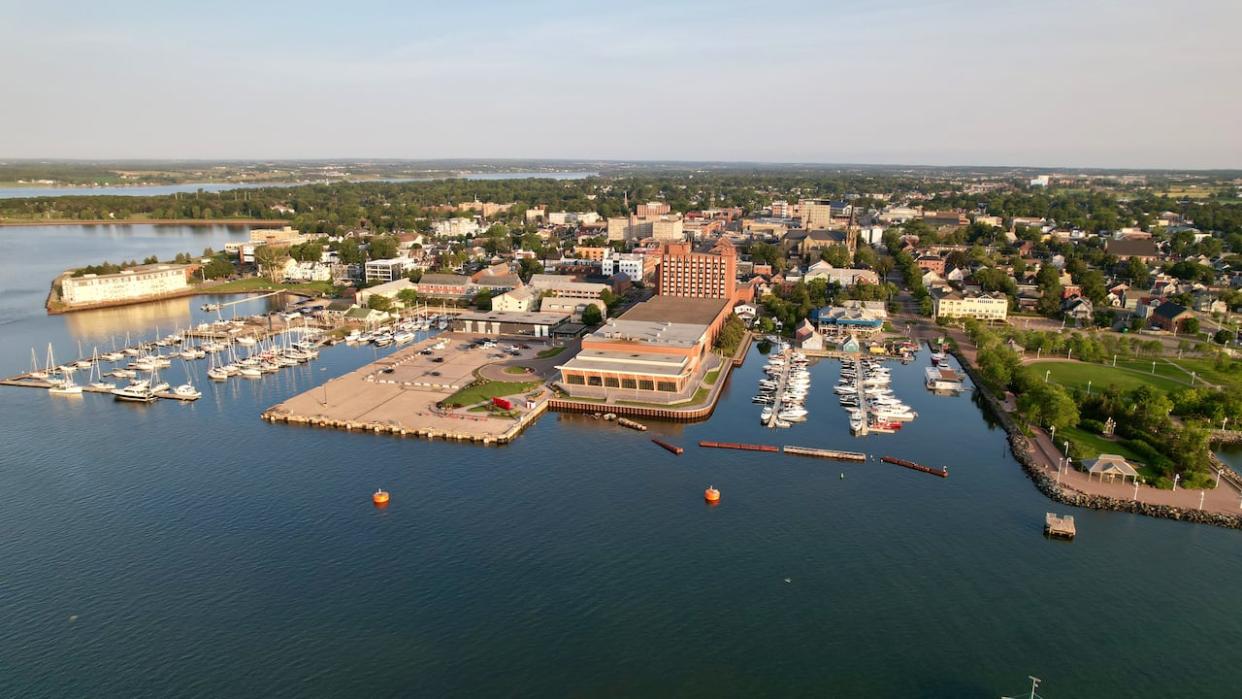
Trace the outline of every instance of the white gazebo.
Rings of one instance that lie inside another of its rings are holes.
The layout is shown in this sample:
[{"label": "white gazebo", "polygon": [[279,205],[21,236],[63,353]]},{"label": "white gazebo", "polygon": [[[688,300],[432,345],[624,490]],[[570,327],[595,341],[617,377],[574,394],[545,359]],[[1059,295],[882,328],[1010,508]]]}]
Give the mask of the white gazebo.
[{"label": "white gazebo", "polygon": [[1098,476],[1101,481],[1107,480],[1111,482],[1120,479],[1124,483],[1126,479],[1137,480],[1139,475],[1136,469],[1121,456],[1110,454],[1100,454],[1094,459],[1089,459],[1082,462],[1089,478]]}]

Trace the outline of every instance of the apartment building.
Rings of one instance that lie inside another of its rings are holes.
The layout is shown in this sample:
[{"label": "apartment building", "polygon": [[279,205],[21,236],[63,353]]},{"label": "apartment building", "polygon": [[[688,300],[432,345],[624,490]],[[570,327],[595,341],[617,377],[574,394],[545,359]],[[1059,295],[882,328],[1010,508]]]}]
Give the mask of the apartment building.
[{"label": "apartment building", "polygon": [[61,282],[61,299],[68,305],[78,305],[106,303],[161,296],[179,292],[188,288],[188,275],[190,267],[186,265],[174,265],[154,264],[139,266],[113,274],[88,274],[76,277],[66,275]]},{"label": "apartment building", "polygon": [[951,290],[933,294],[933,310],[935,318],[974,318],[980,320],[1006,320],[1009,304],[1007,296],[999,293],[984,293],[966,294]]},{"label": "apartment building", "polygon": [[661,249],[657,293],[662,296],[677,296],[691,298],[712,298],[733,299],[736,287],[737,253],[733,245],[724,238],[695,251],[689,243],[668,243]]}]

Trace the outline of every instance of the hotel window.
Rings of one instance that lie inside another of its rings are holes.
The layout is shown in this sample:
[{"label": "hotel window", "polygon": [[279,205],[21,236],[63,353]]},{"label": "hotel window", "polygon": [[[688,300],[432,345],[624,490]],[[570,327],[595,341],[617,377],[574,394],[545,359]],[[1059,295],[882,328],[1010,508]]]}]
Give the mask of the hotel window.
[{"label": "hotel window", "polygon": [[654,390],[654,384],[652,380],[645,379],[641,379],[638,386],[640,390]]},{"label": "hotel window", "polygon": [[637,387],[637,383],[635,379],[629,378],[623,378],[621,381],[621,387],[628,389],[633,389]]},{"label": "hotel window", "polygon": [[568,384],[583,385],[584,383],[584,377],[580,375],[574,374],[570,374],[566,376],[566,380]]},{"label": "hotel window", "polygon": [[587,379],[587,385],[592,386],[601,386],[601,378],[597,376],[589,376]]},{"label": "hotel window", "polygon": [[676,392],[676,383],[669,381],[661,381],[658,385],[658,390],[665,392]]},{"label": "hotel window", "polygon": [[605,378],[604,386],[608,387],[616,388],[621,386],[617,378],[609,376]]}]

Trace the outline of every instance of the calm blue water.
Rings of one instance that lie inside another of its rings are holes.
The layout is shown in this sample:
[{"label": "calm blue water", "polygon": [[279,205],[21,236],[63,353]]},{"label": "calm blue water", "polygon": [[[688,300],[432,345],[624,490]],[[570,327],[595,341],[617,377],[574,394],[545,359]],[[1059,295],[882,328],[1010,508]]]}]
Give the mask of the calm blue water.
[{"label": "calm blue water", "polygon": [[[894,368],[895,388],[922,416],[898,434],[854,440],[831,391],[838,365],[815,365],[809,422],[782,432],[763,428],[751,399],[763,363],[754,355],[734,375],[712,420],[694,425],[656,425],[645,435],[585,417],[548,414],[510,446],[492,448],[265,424],[257,414],[272,404],[372,359],[376,350],[340,346],[325,350],[320,361],[255,382],[204,385],[205,397],[194,404],[122,405],[94,395],[64,400],[33,389],[0,388],[0,697],[125,696],[591,695],[991,697],[1023,691],[1028,673],[1043,677],[1045,697],[1235,697],[1242,630],[1242,597],[1233,591],[1242,572],[1239,532],[1117,514],[1075,511],[1081,536],[1072,544],[1049,542],[1041,536],[1043,514],[1052,509],[1005,452],[1003,432],[990,426],[970,397],[936,398],[920,388],[922,363]],[[7,256],[0,277],[11,301],[0,336],[0,366],[6,374],[26,367],[30,345],[65,347],[155,325],[156,317],[41,316],[42,294],[27,295],[22,254],[94,261],[105,238],[91,229],[60,228],[59,244],[13,248],[14,239],[51,230],[0,229]],[[880,463],[855,464],[697,448],[699,438],[858,449],[951,466],[947,481]],[[236,235],[226,230],[135,228],[115,242],[192,249]],[[393,492],[392,506],[377,512],[368,496],[379,485]],[[654,435],[688,448],[679,458],[649,443]],[[700,493],[711,483],[723,491],[722,504],[707,508]],[[194,318],[201,299],[156,315]]]},{"label": "calm blue water", "polygon": [[[100,196],[104,195],[123,196],[147,196],[164,195],[182,192],[193,192],[201,190],[208,193],[239,189],[301,186],[309,182],[293,183],[187,183],[171,185],[84,187],[0,187],[0,198],[22,198],[68,196]],[[478,180],[497,180],[543,178],[562,180],[569,179],[582,179],[599,174],[594,172],[514,172],[510,173],[475,173],[462,175],[461,179]],[[371,181],[399,182],[425,181],[433,178],[381,178]]]}]

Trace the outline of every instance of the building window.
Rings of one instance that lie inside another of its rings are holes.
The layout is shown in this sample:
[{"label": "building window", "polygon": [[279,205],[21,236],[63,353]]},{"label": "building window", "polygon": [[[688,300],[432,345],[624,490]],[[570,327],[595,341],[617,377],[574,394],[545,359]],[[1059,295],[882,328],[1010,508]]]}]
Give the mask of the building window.
[{"label": "building window", "polygon": [[600,386],[602,382],[600,377],[596,376],[589,376],[587,385],[592,386]]},{"label": "building window", "polygon": [[575,374],[567,374],[566,379],[567,383],[572,384],[579,385],[583,385],[585,382],[583,376]]},{"label": "building window", "polygon": [[642,379],[638,381],[638,386],[640,390],[654,390],[654,386],[653,381],[646,379]]},{"label": "building window", "polygon": [[616,388],[620,386],[619,380],[615,377],[610,376],[605,378],[604,385],[607,387]]},{"label": "building window", "polygon": [[637,387],[637,383],[635,379],[629,378],[623,378],[621,381],[621,387],[628,389],[634,389]]},{"label": "building window", "polygon": [[676,392],[676,383],[669,381],[661,381],[658,385],[658,390],[665,392]]}]

